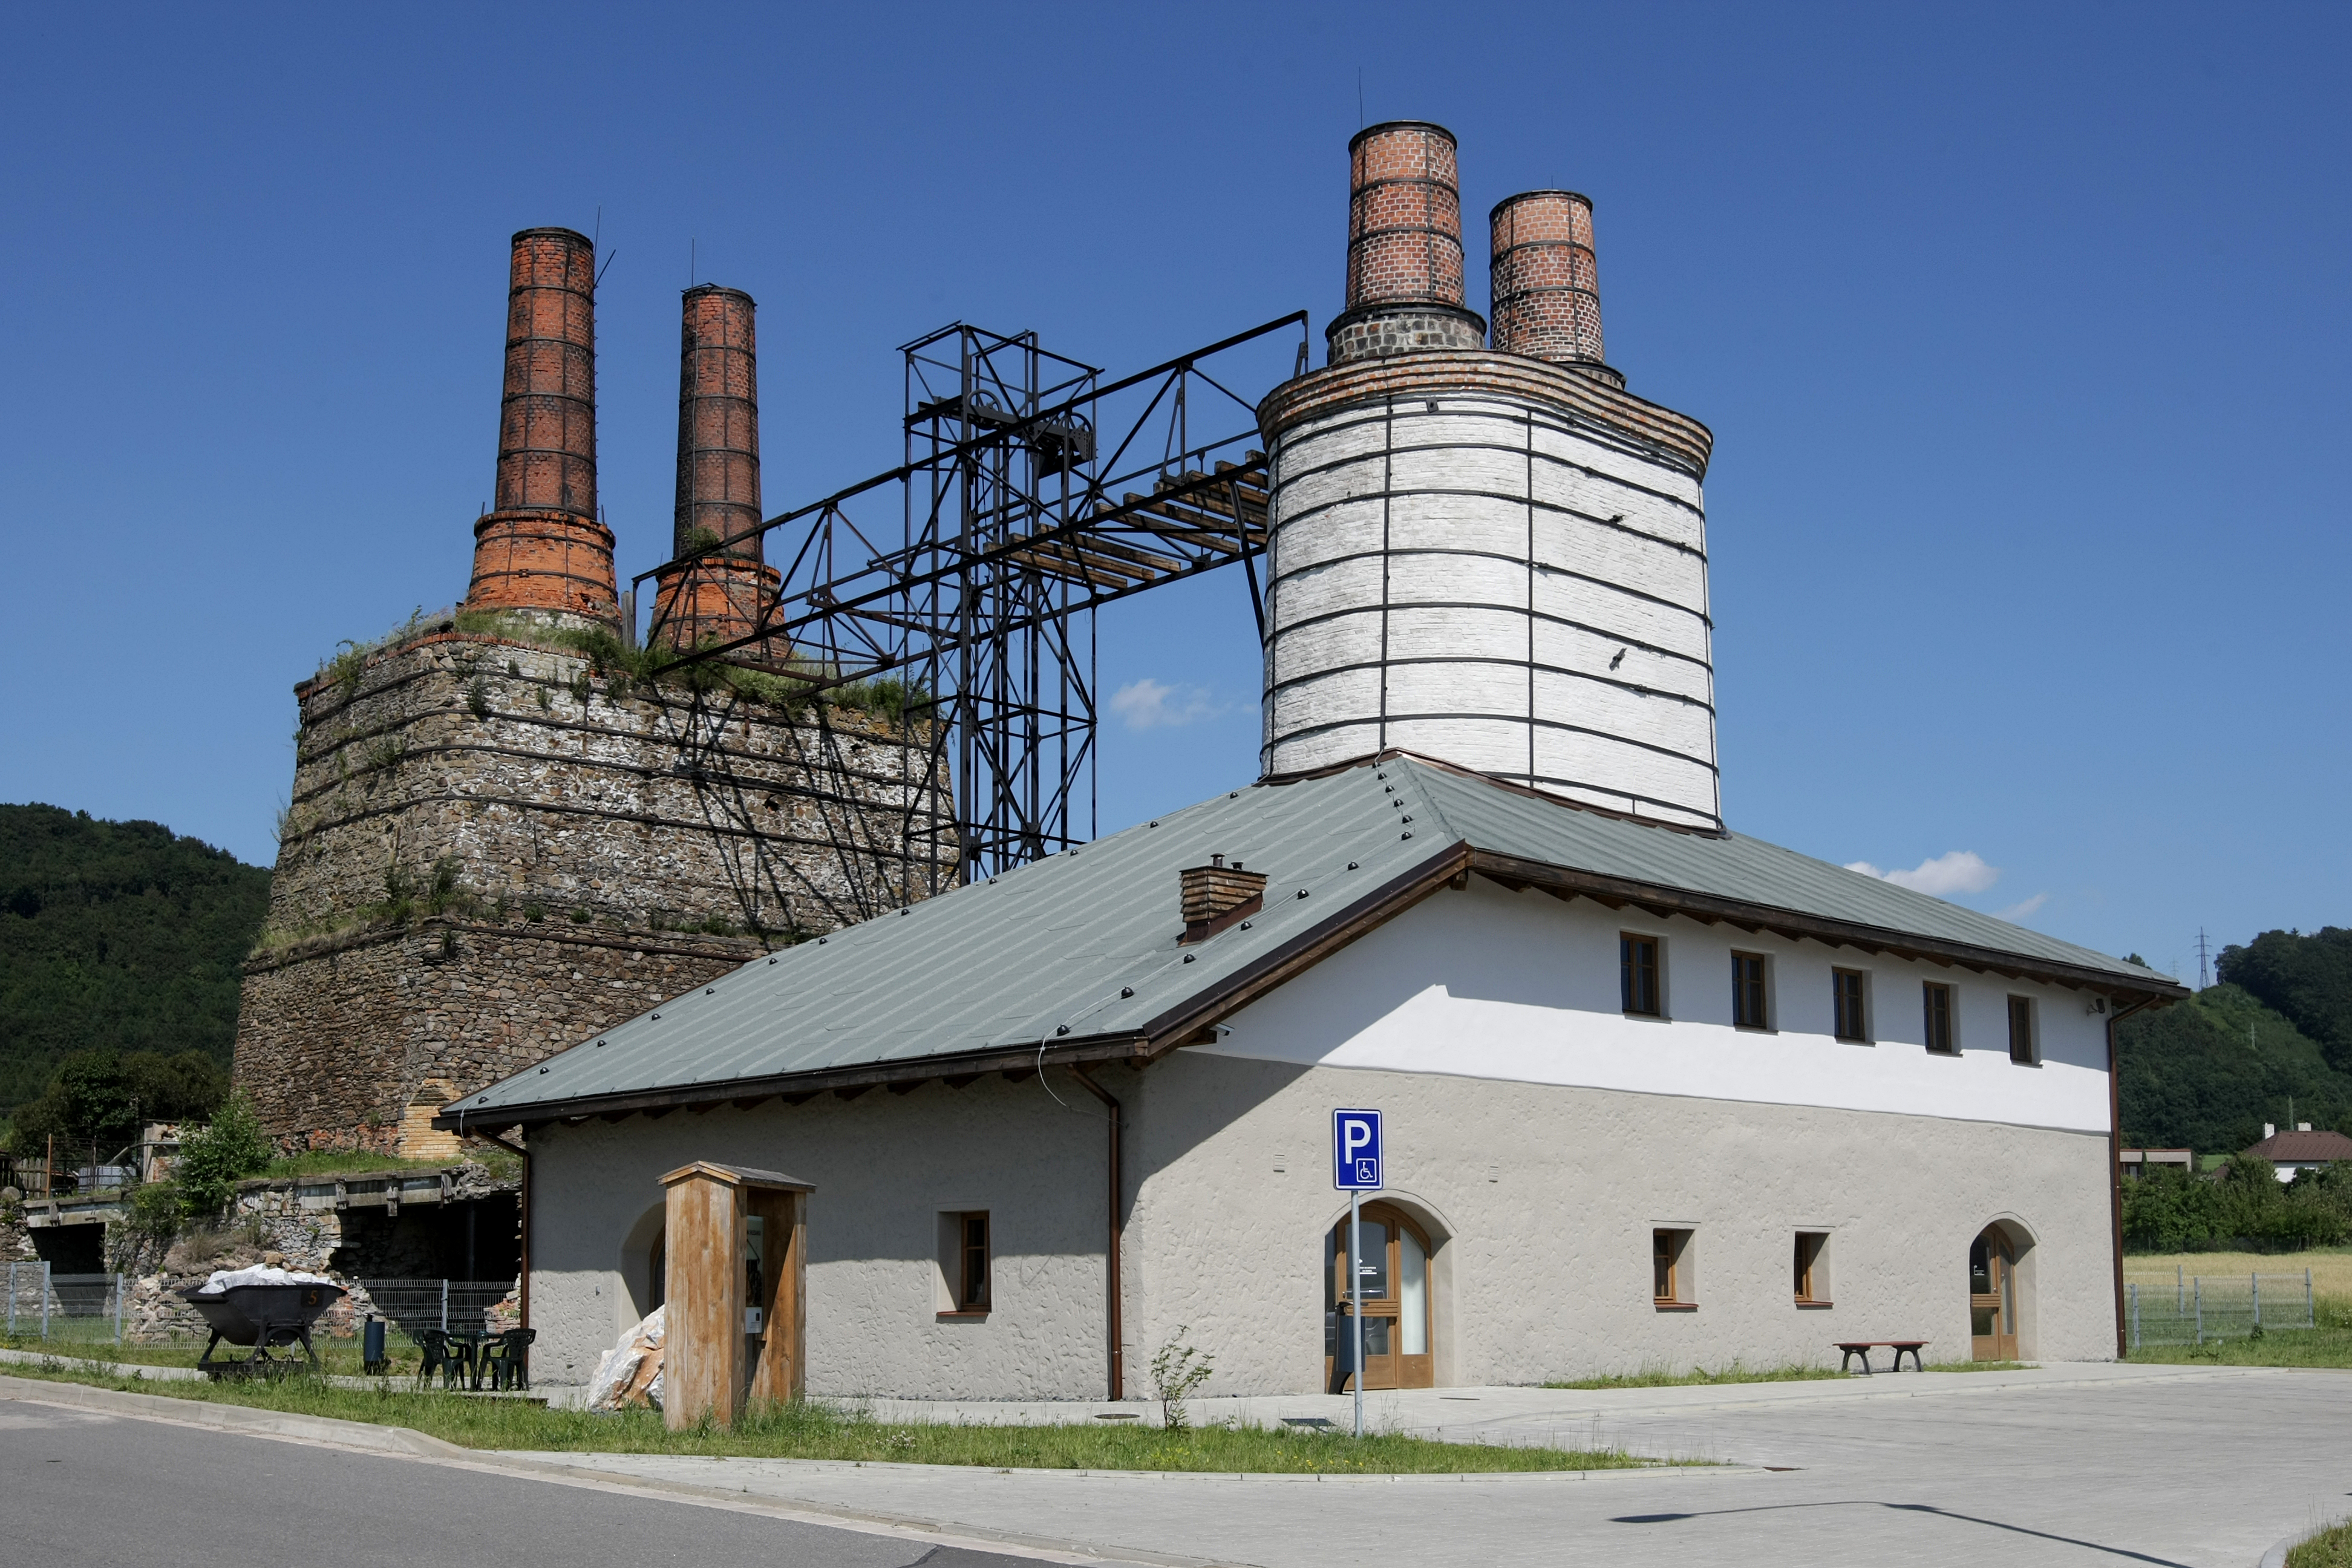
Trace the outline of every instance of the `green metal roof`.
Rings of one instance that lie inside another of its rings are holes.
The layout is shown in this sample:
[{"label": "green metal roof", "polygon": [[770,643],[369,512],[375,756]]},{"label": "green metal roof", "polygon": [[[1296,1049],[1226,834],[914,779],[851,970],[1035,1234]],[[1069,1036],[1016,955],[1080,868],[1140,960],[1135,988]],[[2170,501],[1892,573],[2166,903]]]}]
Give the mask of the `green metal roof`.
[{"label": "green metal roof", "polygon": [[[448,1108],[437,1122],[529,1121],[918,1076],[942,1077],[1035,1062],[1127,1058],[1167,1048],[1465,869],[1662,910],[2006,968],[2125,995],[2170,997],[2186,993],[2156,972],[1743,836],[1694,834],[1580,808],[1411,755],[1395,753],[1316,777],[1254,784],[1096,842],[754,961]],[[1180,947],[1179,871],[1215,853],[1268,875],[1264,912],[1201,943]]]}]

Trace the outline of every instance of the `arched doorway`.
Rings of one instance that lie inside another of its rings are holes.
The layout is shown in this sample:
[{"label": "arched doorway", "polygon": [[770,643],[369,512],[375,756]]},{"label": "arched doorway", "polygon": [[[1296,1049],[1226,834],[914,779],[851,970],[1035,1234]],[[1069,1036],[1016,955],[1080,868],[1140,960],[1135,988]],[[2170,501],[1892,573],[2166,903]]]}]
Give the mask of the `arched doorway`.
[{"label": "arched doorway", "polygon": [[1979,1361],[2011,1361],[2018,1359],[2018,1316],[2015,1248],[2004,1229],[1997,1225],[1987,1226],[1970,1245],[1969,1258],[1969,1297],[1972,1359]]},{"label": "arched doorway", "polygon": [[[1379,1201],[1363,1205],[1360,1260],[1364,1352],[1362,1388],[1373,1389],[1433,1387],[1433,1330],[1429,1241],[1426,1231],[1392,1205]],[[1351,1389],[1354,1330],[1348,1273],[1349,1221],[1343,1217],[1327,1236],[1323,1270],[1326,1299],[1325,1388],[1335,1394]]]}]

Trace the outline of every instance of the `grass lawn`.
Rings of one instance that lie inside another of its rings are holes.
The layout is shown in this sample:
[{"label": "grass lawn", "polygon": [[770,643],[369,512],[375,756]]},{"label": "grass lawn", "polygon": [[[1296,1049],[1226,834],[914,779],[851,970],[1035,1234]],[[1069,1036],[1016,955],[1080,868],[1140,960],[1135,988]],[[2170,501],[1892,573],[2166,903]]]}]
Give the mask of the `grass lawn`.
[{"label": "grass lawn", "polygon": [[[1699,1367],[1678,1373],[1665,1368],[1649,1368],[1636,1373],[1585,1379],[1548,1382],[1541,1385],[1547,1389],[1588,1390],[1765,1383],[1862,1377],[1861,1372],[1847,1373],[1820,1365],[1791,1365],[1771,1368],[1751,1368],[1736,1362],[1728,1367],[1712,1372]],[[1974,1372],[2020,1370],[2030,1364],[2017,1362],[1958,1362],[1927,1363],[1924,1369],[1930,1372]]]},{"label": "grass lawn", "polygon": [[[2316,1328],[2270,1331],[2261,1338],[2209,1339],[2204,1345],[2144,1346],[2131,1352],[2126,1359],[2134,1363],[2160,1364],[2266,1366],[2315,1368],[2352,1368],[2352,1314],[2344,1304],[2321,1301],[2316,1311],[2321,1324]],[[2332,1323],[2330,1307],[2336,1308]]]},{"label": "grass lawn", "polygon": [[2352,1525],[2339,1524],[2325,1531],[2290,1549],[2286,1558],[2286,1568],[2352,1568]]},{"label": "grass lawn", "polygon": [[1635,1468],[1654,1463],[1616,1449],[1580,1450],[1454,1444],[1397,1435],[1350,1436],[1310,1430],[1211,1427],[1182,1430],[1101,1423],[1062,1426],[919,1424],[875,1420],[856,1408],[816,1402],[754,1411],[734,1428],[667,1432],[658,1413],[639,1410],[612,1415],[548,1409],[519,1401],[488,1401],[395,1386],[364,1391],[337,1389],[310,1377],[261,1384],[133,1381],[97,1375],[54,1361],[44,1365],[5,1366],[0,1372],[192,1400],[405,1426],[459,1446],[479,1449],[783,1458],[1010,1468],[1324,1474],[1520,1472]]},{"label": "grass lawn", "polygon": [[[206,1344],[205,1338],[183,1338],[161,1343],[112,1343],[110,1321],[70,1339],[59,1333],[44,1342],[37,1333],[0,1334],[0,1348],[105,1363],[166,1367],[195,1367]],[[313,1343],[324,1373],[332,1375],[363,1375],[362,1351],[359,1338],[336,1339],[314,1333]],[[397,1332],[387,1335],[387,1351],[394,1375],[413,1377],[420,1356],[416,1347]],[[224,1343],[219,1352],[223,1359],[242,1358],[248,1349]],[[17,1370],[8,1363],[0,1363],[0,1374]],[[300,1353],[290,1346],[287,1352],[271,1353]]]}]

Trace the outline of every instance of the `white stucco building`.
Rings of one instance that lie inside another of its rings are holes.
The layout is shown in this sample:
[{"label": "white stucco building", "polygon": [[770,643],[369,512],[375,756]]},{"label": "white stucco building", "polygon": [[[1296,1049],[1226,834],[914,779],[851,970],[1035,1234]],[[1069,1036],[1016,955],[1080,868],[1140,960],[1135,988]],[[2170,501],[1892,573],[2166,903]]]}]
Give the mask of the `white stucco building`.
[{"label": "white stucco building", "polygon": [[530,1304],[541,1384],[576,1383],[663,1291],[661,1174],[697,1160],[786,1173],[814,1186],[807,1206],[806,1385],[814,1394],[1087,1398],[1141,1389],[1143,1365],[1181,1327],[1216,1360],[1212,1394],[1334,1390],[1346,1380],[1328,1118],[1339,1106],[1387,1113],[1388,1191],[1369,1209],[1367,1386],[1524,1383],[1642,1368],[1830,1360],[1835,1341],[1927,1339],[1929,1359],[2112,1357],[2118,1313],[2111,1024],[2119,1012],[2186,994],[2154,972],[1725,830],[1717,780],[1703,496],[1705,427],[1630,395],[1601,353],[1589,204],[1564,192],[1516,198],[1496,210],[1496,349],[1464,306],[1450,135],[1407,123],[1357,137],[1348,310],[1332,327],[1333,364],[1279,387],[1260,412],[1272,459],[1264,778],[1181,813],[761,960],[451,1107],[439,1124],[528,1128]]}]

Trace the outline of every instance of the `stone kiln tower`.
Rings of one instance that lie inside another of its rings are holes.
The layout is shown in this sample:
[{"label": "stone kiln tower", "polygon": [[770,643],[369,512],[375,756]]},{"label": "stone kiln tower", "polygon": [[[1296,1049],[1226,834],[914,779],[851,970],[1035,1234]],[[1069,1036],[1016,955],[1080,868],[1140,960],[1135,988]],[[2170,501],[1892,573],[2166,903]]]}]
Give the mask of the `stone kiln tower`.
[{"label": "stone kiln tower", "polygon": [[1272,462],[1263,765],[1268,775],[1304,773],[1400,747],[1577,801],[1649,820],[1720,830],[1702,486],[1712,437],[1699,423],[1626,393],[1624,375],[1604,363],[1590,202],[1572,192],[1538,192],[1508,198],[1491,214],[1494,346],[1485,347],[1485,323],[1465,307],[1454,138],[1441,127],[1407,121],[1369,127],[1352,141],[1347,308],[1328,328],[1328,365],[1277,387],[1258,410]]},{"label": "stone kiln tower", "polygon": [[[795,700],[775,673],[781,650],[760,645],[692,680],[646,679],[616,594],[614,542],[596,503],[593,247],[572,230],[541,227],[514,236],[495,509],[478,521],[467,600],[370,648],[350,650],[295,689],[301,713],[295,778],[282,828],[266,937],[246,965],[235,1069],[280,1143],[446,1157],[457,1141],[428,1125],[442,1105],[800,936],[824,932],[919,897],[908,854],[953,834],[951,803],[923,782],[931,739],[919,721]],[[672,648],[738,638],[752,627],[776,575],[761,563],[752,300],[738,290],[701,287],[686,294],[676,546],[708,553],[658,580],[655,640]]]}]

